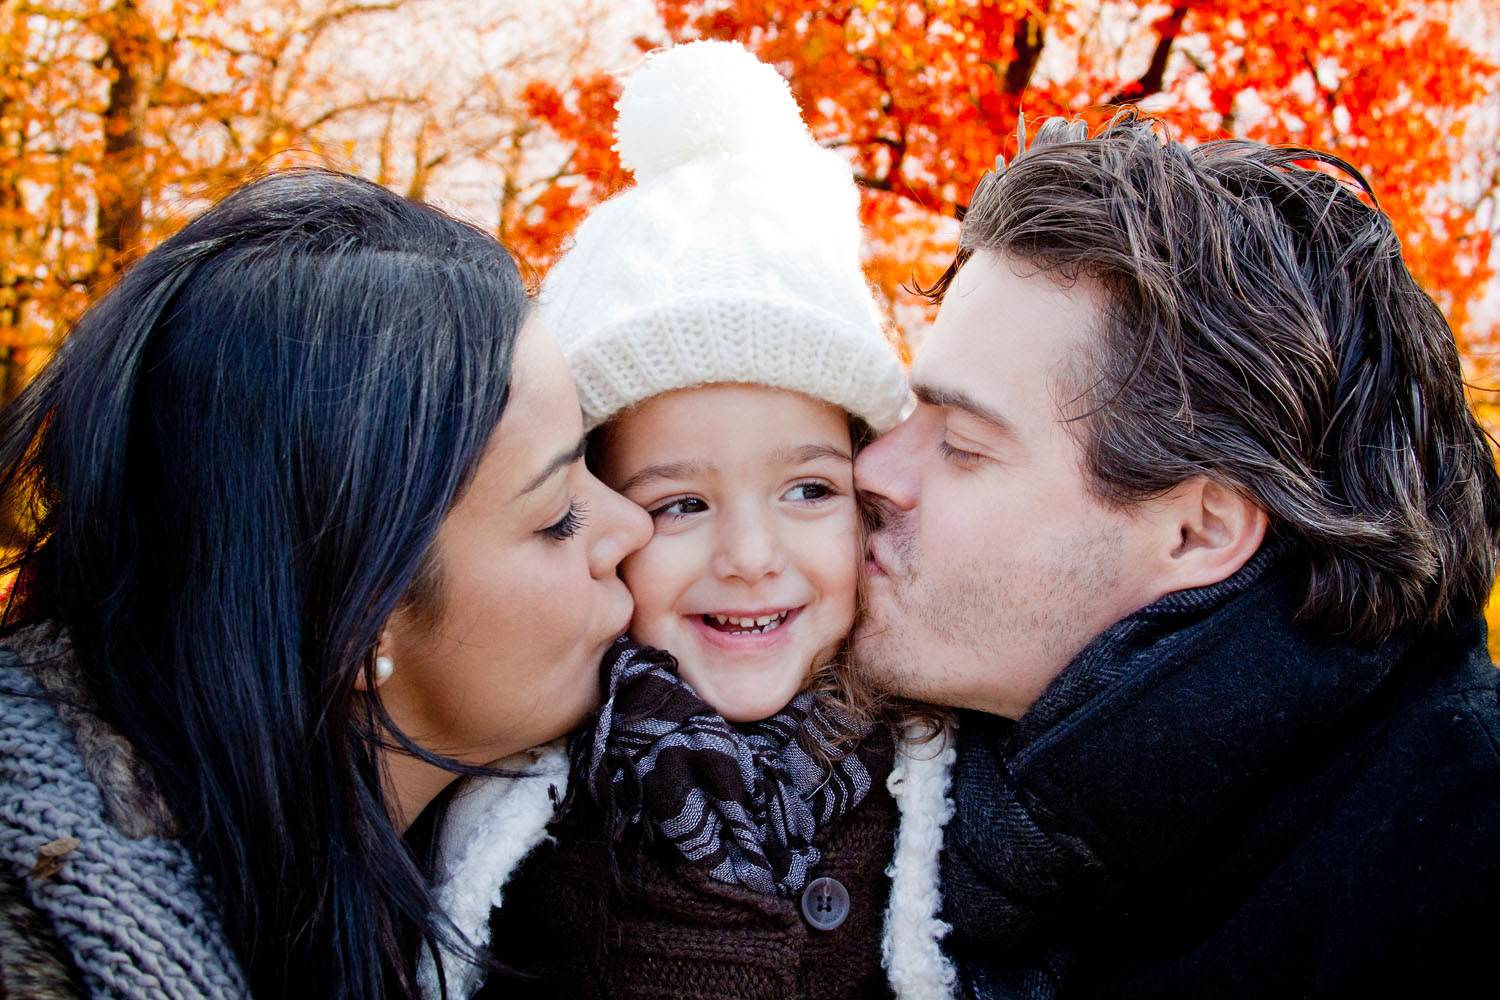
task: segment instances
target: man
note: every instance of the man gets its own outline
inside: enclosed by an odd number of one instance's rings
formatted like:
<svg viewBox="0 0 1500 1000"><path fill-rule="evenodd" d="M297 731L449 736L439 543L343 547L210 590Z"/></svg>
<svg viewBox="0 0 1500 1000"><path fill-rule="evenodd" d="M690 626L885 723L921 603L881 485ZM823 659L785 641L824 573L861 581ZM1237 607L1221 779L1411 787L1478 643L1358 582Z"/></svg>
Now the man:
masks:
<svg viewBox="0 0 1500 1000"><path fill-rule="evenodd" d="M1354 169L1327 154L1234 141L1187 148L1131 114L1087 140L1081 124L1051 121L1024 155L980 184L963 223L958 260L937 288L943 306L912 370L918 404L908 421L861 453L855 476L884 518L870 540L868 611L855 651L869 675L902 694L962 709L943 862L943 916L963 992L977 997L1260 997L1380 995L1419 988L1436 995L1484 975L1500 936L1500 715L1482 615L1500 547L1500 488L1487 440L1466 407L1456 344L1440 312L1405 270L1388 219L1360 199L1370 189Z"/></svg>

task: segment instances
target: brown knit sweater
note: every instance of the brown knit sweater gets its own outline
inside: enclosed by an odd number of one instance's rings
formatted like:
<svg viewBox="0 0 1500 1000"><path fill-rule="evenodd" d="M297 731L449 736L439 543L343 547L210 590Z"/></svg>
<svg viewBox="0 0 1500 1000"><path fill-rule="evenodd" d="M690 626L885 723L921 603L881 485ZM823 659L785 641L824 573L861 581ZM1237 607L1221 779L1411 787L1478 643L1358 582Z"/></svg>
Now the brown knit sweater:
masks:
<svg viewBox="0 0 1500 1000"><path fill-rule="evenodd" d="M891 860L897 816L896 805L880 780L850 816L815 839L824 856L809 877L835 877L850 893L850 912L844 923L832 931L818 931L803 919L799 895L786 900L718 882L684 863L669 847L629 841L612 852L619 875L611 872L611 850L604 840L602 818L587 797L551 830L556 838L537 847L506 887L503 907L491 913L491 943L494 956L515 970L536 976L528 981L493 974L478 996L492 998L763 998L775 1000L824 1000L891 997L880 959L881 931L891 883L884 872Z"/></svg>

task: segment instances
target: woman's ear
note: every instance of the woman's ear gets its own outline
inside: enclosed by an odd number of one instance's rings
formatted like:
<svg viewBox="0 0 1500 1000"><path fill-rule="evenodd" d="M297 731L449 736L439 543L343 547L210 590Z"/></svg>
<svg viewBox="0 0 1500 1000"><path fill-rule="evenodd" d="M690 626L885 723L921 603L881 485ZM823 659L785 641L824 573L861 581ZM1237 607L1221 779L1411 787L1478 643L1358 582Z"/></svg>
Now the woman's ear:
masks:
<svg viewBox="0 0 1500 1000"><path fill-rule="evenodd" d="M1220 582L1237 572L1260 547L1268 527L1268 518L1264 509L1251 498L1205 476L1196 476L1182 483L1161 500L1161 544L1158 554L1171 591L1190 589Z"/></svg>
<svg viewBox="0 0 1500 1000"><path fill-rule="evenodd" d="M356 691L370 691L370 679L373 674L373 684L377 688L384 684L394 673L394 663L389 654L390 641L387 629L383 630L377 644L372 672L361 670L356 676L354 684Z"/></svg>

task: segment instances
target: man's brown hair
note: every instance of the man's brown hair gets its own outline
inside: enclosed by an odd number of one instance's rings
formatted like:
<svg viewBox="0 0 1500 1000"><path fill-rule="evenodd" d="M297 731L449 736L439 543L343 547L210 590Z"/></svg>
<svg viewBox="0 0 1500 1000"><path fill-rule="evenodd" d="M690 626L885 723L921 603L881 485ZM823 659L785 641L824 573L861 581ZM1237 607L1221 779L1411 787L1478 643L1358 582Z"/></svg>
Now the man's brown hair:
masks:
<svg viewBox="0 0 1500 1000"><path fill-rule="evenodd" d="M1162 495L1192 476L1204 475L1252 498L1268 512L1272 532L1295 542L1304 571L1302 618L1359 641L1379 641L1407 622L1436 622L1475 614L1487 602L1500 546L1500 487L1489 442L1467 406L1457 346L1443 314L1406 269L1389 217L1360 198L1374 192L1355 168L1327 152L1233 140L1190 146L1167 137L1159 124L1127 110L1089 137L1084 123L1051 119L1016 161L981 180L963 221L958 259L932 291L940 297L958 268L975 252L990 252L1063 283L1090 282L1109 303L1086 355L1077 361L1060 405L1077 420L1091 486L1105 501L1126 505Z"/></svg>

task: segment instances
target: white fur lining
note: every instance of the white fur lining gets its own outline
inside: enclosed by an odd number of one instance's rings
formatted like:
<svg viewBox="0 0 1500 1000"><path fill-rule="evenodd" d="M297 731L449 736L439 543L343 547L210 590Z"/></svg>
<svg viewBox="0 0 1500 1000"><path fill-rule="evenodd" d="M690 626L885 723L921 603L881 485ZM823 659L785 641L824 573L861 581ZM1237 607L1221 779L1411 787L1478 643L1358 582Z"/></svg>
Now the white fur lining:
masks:
<svg viewBox="0 0 1500 1000"><path fill-rule="evenodd" d="M954 811L948 792L955 753L954 722L928 745L904 740L886 784L898 804L899 817L893 858L887 872L892 881L882 944L882 961L897 1000L947 1000L952 997L956 971L942 950L941 941L951 928L938 917L940 905L939 859L944 826Z"/></svg>
<svg viewBox="0 0 1500 1000"><path fill-rule="evenodd" d="M440 912L445 913L472 948L482 948L489 943L491 909L501 905L504 886L526 856L545 838L547 825L567 787L569 764L563 739L498 763L495 767L518 772L517 777L466 780L450 804L440 834L434 890ZM461 956L446 951L441 957L450 997L470 997L480 984L475 966ZM439 995L436 963L425 953L418 974L423 996L436 999Z"/></svg>

